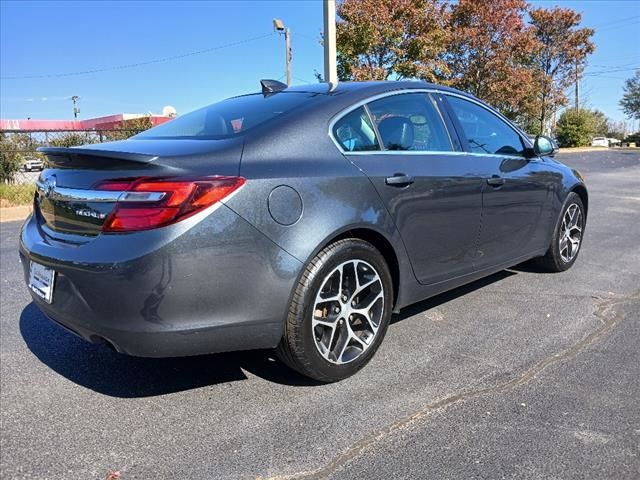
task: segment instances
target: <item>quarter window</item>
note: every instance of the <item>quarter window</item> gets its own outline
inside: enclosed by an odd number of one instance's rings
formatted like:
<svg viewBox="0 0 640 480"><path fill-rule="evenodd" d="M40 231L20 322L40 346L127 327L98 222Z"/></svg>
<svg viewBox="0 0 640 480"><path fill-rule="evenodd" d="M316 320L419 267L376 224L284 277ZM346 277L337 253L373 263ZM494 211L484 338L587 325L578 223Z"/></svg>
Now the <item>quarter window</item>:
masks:
<svg viewBox="0 0 640 480"><path fill-rule="evenodd" d="M371 102L368 106L379 133L385 149L390 150L423 151L453 151L453 146L441 116L431 97L424 93L398 94Z"/></svg>
<svg viewBox="0 0 640 480"><path fill-rule="evenodd" d="M363 107L360 107L355 110L342 117L335 125L333 131L335 138L345 151L349 152L379 150L379 146L373 125L372 125L368 115Z"/></svg>
<svg viewBox="0 0 640 480"><path fill-rule="evenodd" d="M497 116L486 109L476 104L458 97L447 95L448 101L461 125L473 153L509 155L524 155L524 146L519 134Z"/></svg>

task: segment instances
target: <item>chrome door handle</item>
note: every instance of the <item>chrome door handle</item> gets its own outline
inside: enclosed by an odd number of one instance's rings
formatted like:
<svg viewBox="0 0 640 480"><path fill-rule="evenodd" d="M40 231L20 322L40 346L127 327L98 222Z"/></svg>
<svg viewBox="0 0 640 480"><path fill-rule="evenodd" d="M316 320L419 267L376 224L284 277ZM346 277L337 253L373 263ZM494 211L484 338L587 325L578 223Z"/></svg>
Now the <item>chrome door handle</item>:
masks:
<svg viewBox="0 0 640 480"><path fill-rule="evenodd" d="M407 186L415 182L412 176L401 173L397 173L392 176L386 178L385 181L386 184L391 186L402 187Z"/></svg>
<svg viewBox="0 0 640 480"><path fill-rule="evenodd" d="M494 187L498 187L504 185L506 181L503 177L499 177L498 175L493 175L493 176L487 179L487 183L492 186Z"/></svg>

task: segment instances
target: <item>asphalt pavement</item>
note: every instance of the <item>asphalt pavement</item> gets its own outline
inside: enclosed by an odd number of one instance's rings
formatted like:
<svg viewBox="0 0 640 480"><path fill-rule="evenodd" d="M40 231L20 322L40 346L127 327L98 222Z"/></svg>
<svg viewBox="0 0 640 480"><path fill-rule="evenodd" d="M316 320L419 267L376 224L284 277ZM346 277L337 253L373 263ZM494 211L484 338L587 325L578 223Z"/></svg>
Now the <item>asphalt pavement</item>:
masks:
<svg viewBox="0 0 640 480"><path fill-rule="evenodd" d="M48 321L30 301L17 257L19 223L0 224L0 477L10 479L104 479L109 471L121 471L121 479L397 478L640 479L640 153L629 150L564 154L560 159L583 172L590 190L589 216L583 248L573 269L561 274L544 274L528 263L409 307L395 317L383 344L371 364L354 377L332 385L316 385L286 369L266 351L227 354L179 359L142 359L126 357L101 346L88 344Z"/></svg>

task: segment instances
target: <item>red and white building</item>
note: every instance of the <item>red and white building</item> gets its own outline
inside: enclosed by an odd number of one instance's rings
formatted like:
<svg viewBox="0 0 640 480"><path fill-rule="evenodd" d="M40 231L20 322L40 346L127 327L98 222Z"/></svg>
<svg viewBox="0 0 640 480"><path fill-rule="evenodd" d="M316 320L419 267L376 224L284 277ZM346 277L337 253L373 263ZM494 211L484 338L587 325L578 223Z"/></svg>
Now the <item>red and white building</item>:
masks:
<svg viewBox="0 0 640 480"><path fill-rule="evenodd" d="M126 127L126 121L148 116L153 126L161 124L171 120L174 116L135 114L129 114L121 113L107 116L81 120L41 120L23 119L19 120L7 119L0 119L0 131L8 132L13 131L29 132L30 131L76 131L109 130Z"/></svg>

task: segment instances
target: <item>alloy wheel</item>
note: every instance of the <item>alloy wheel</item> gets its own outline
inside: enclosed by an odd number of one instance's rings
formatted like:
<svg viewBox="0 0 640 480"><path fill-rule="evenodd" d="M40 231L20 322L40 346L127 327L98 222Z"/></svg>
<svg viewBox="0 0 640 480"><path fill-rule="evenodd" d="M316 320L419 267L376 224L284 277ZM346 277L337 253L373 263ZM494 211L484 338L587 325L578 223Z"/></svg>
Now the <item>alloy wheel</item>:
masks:
<svg viewBox="0 0 640 480"><path fill-rule="evenodd" d="M325 360L335 364L343 364L351 362L362 355L373 343L379 328L384 312L384 288L378 272L371 264L362 260L350 260L339 265L324 278L314 304L312 323L312 332L317 349Z"/></svg>
<svg viewBox="0 0 640 480"><path fill-rule="evenodd" d="M560 232L559 245L560 256L565 263L571 262L577 254L580 247L582 235L582 213L580 208L576 203L572 203L567 209L564 214Z"/></svg>

